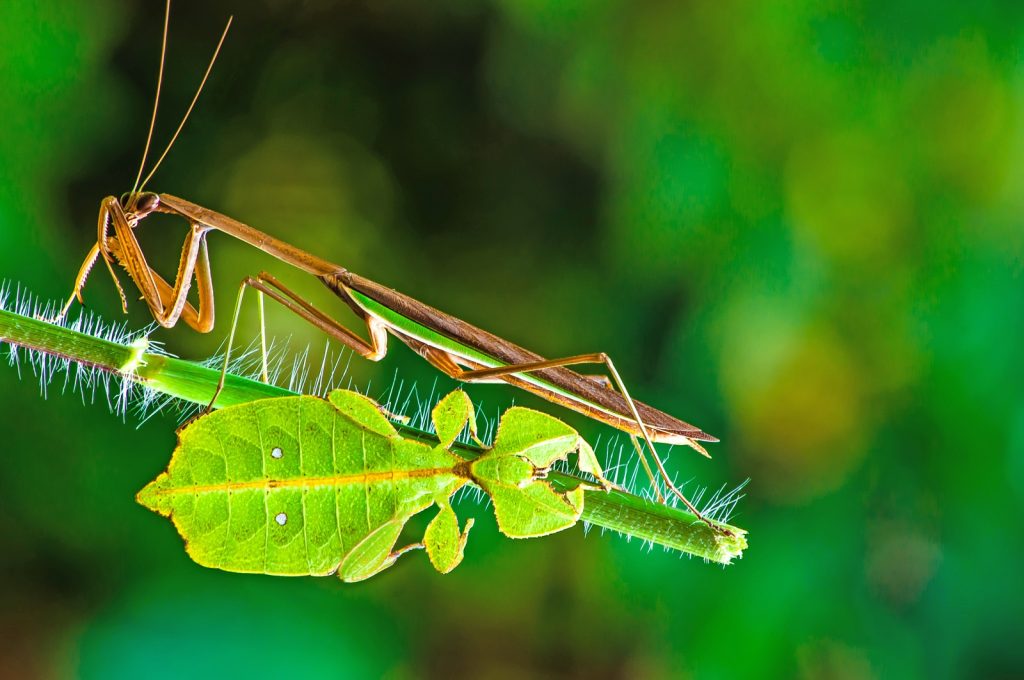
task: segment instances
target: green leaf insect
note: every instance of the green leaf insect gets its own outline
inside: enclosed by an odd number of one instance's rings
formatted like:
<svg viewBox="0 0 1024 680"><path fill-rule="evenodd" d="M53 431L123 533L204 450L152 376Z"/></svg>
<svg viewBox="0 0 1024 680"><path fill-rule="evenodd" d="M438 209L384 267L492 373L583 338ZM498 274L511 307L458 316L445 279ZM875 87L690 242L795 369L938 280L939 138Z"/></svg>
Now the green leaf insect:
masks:
<svg viewBox="0 0 1024 680"><path fill-rule="evenodd" d="M512 538L536 537L569 528L579 520L583 508L584 484L558 492L543 478L552 464L578 452L580 469L593 475L604 488L610 488L589 445L570 427L549 415L519 407L510 408L501 418L494 446L476 459L467 460L448 450L465 427L476 438L475 412L467 394L457 389L438 403L431 414L439 442L433 445L400 435L373 400L354 392L337 389L326 398L299 396L260 400L229 407L201 417L184 427L168 468L137 495L139 503L171 519L186 543L187 552L198 564L229 571L281 575L337 575L347 583L366 579L391 566L405 552L424 547L434 568L445 574L461 563L472 519L461 529L449 498L468 482L477 485L492 498L500 532ZM434 505L438 510L419 542L395 549L407 520Z"/></svg>

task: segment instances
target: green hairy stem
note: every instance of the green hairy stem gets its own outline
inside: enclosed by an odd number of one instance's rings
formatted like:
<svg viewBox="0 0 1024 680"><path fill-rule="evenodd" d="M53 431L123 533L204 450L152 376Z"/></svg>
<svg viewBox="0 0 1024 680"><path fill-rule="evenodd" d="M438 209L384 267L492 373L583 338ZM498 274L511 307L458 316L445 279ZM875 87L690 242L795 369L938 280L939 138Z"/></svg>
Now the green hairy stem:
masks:
<svg viewBox="0 0 1024 680"><path fill-rule="evenodd" d="M131 344L121 344L0 309L0 341L118 374L151 390L196 404L206 405L212 397L221 372L191 362L146 351L148 344L144 339ZM741 555L747 544L744 530L724 524L719 525L733 535L722 535L686 511L670 507L618 490L608 492L588 487L585 492L582 519L592 525L726 565ZM214 406L218 408L269 398L296 395L293 391L229 373ZM579 480L565 473L551 472L549 478L555 488L562 490L575 486ZM434 443L438 441L434 436L407 426L395 424L402 436ZM473 445L457 443L450 450L468 460L481 456L483 450Z"/></svg>

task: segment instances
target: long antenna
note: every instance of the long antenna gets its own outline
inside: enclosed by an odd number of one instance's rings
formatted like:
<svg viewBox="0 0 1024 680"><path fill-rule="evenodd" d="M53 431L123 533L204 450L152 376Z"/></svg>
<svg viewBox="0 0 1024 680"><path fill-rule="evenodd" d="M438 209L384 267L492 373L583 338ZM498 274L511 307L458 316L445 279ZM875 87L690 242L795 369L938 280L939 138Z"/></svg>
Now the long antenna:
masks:
<svg viewBox="0 0 1024 680"><path fill-rule="evenodd" d="M139 190L141 192L144 187L155 173L178 137L190 115L206 83L233 21L233 15L228 20L226 25L196 92L187 110L174 134L153 168L145 177Z"/></svg>
<svg viewBox="0 0 1024 680"><path fill-rule="evenodd" d="M171 0L167 0L165 6L165 13L161 53L156 91L150 124L142 158L129 198L129 203L133 207L136 200L136 193L145 165L153 136L159 102L164 70L168 36Z"/></svg>

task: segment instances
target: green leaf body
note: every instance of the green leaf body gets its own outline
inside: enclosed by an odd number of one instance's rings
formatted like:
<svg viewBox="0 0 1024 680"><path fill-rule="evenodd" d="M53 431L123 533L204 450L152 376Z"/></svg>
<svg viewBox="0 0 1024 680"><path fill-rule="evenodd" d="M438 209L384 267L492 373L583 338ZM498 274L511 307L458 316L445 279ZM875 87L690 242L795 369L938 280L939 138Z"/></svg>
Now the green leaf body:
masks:
<svg viewBox="0 0 1024 680"><path fill-rule="evenodd" d="M467 482L474 482L492 496L500 530L512 537L538 536L572 526L579 518L583 503L583 488L556 491L542 478L550 465L587 446L574 430L550 416L518 407L509 409L502 418L494 448L470 463L448 450L467 423L475 435L472 404L462 391L452 392L435 407L432 417L441 442L434 446L399 435L375 402L354 392L336 390L326 399L304 396L260 400L212 412L183 427L169 467L137 495L139 503L172 519L193 559L201 565L233 571L285 575L325 575L337 572L344 581L361 581L390 566L404 551L425 547L433 566L445 574L460 563L471 522L461 531L448 499ZM434 505L440 509L420 542L395 551L395 545L408 519Z"/></svg>

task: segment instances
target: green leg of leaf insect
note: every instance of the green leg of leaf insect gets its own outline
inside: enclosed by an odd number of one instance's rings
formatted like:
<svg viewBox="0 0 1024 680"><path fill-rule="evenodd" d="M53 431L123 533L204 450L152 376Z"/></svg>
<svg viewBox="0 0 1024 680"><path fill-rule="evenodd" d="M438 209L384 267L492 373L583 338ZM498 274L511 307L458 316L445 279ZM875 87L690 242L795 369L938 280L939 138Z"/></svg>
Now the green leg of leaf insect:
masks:
<svg viewBox="0 0 1024 680"><path fill-rule="evenodd" d="M477 433L477 428L473 406L467 394L461 390L455 390L443 398L434 408L432 412L432 419L439 442L439 446L446 449L450 447L468 423L472 438L478 442Z"/></svg>
<svg viewBox="0 0 1024 680"><path fill-rule="evenodd" d="M328 394L328 400L337 410L365 428L377 434L385 436L397 436L397 431L383 414L378 404L369 398L355 392L337 389Z"/></svg>
<svg viewBox="0 0 1024 680"><path fill-rule="evenodd" d="M423 542L430 560L434 567L440 572L444 574L448 573L460 564L463 558L468 534L474 523L472 518L467 521L465 529L460 533L457 517L446 499L438 500L439 512L427 527Z"/></svg>
<svg viewBox="0 0 1024 680"><path fill-rule="evenodd" d="M385 524L368 535L345 556L338 569L338 577L346 582L358 582L371 577L391 566L405 550L393 552L393 548L405 524L405 520L395 520Z"/></svg>

